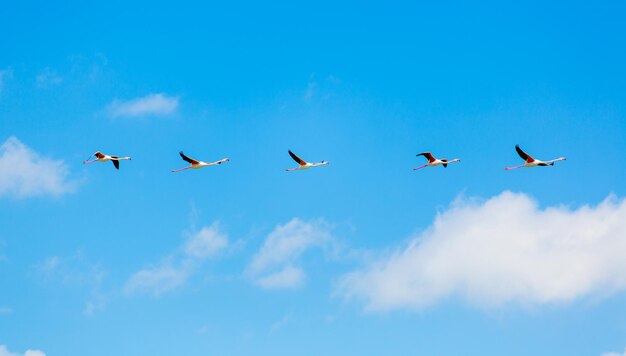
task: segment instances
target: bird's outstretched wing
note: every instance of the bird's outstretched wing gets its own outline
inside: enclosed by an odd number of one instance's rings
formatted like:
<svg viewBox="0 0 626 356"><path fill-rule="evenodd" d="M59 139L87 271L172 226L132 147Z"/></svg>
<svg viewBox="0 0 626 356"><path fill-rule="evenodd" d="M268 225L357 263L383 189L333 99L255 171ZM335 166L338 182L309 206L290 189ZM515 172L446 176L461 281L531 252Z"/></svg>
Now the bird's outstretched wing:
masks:
<svg viewBox="0 0 626 356"><path fill-rule="evenodd" d="M534 160L531 156L524 152L519 146L520 145L516 145L515 147L518 154L521 158L527 162L533 162Z"/></svg>
<svg viewBox="0 0 626 356"><path fill-rule="evenodd" d="M428 159L429 162L431 162L435 160L435 159L430 152L424 152L416 155L417 156L423 156Z"/></svg>
<svg viewBox="0 0 626 356"><path fill-rule="evenodd" d="M299 157L290 150L288 150L289 155L298 163L301 165L305 165L307 163Z"/></svg>
<svg viewBox="0 0 626 356"><path fill-rule="evenodd" d="M179 153L183 160L184 160L190 163L191 164L198 164L199 162L187 156L182 152L184 151L180 151Z"/></svg>
<svg viewBox="0 0 626 356"><path fill-rule="evenodd" d="M115 168L119 170L119 161L117 160L111 160L111 161L115 167Z"/></svg>

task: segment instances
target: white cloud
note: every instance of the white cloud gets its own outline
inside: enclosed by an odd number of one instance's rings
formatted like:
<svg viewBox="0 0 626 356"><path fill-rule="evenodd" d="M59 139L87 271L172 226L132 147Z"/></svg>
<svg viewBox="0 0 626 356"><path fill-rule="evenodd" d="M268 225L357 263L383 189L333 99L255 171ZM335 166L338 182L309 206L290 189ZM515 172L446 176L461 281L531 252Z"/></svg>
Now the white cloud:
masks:
<svg viewBox="0 0 626 356"><path fill-rule="evenodd" d="M24 354L24 356L45 356L47 355L43 352L39 350L32 350L28 349Z"/></svg>
<svg viewBox="0 0 626 356"><path fill-rule="evenodd" d="M134 293L138 292L149 293L157 296L165 292L182 286L188 278L191 272L189 264L176 266L172 266L169 258L167 261L162 262L158 265L154 266L150 266L133 274L127 282L124 290L127 293Z"/></svg>
<svg viewBox="0 0 626 356"><path fill-rule="evenodd" d="M601 356L626 356L626 348L624 352L625 353L613 352L607 352L602 354Z"/></svg>
<svg viewBox="0 0 626 356"><path fill-rule="evenodd" d="M15 137L9 137L0 147L0 196L11 196L19 198L48 195L58 196L75 190L76 183L68 180L69 171L65 163L61 160L56 160L43 157L22 143Z"/></svg>
<svg viewBox="0 0 626 356"><path fill-rule="evenodd" d="M220 252L227 248L229 244L227 235L220 232L218 224L214 223L212 226L203 228L194 234L190 235L185 243L173 254L156 265L149 266L133 274L126 283L124 290L127 294L140 293L146 293L158 296L163 293L183 286L186 282L197 270L205 259L214 257Z"/></svg>
<svg viewBox="0 0 626 356"><path fill-rule="evenodd" d="M53 71L49 68L45 68L43 72L36 76L36 86L39 88L47 88L61 83L63 79L57 73Z"/></svg>
<svg viewBox="0 0 626 356"><path fill-rule="evenodd" d="M565 302L586 296L602 297L626 289L626 257L626 201L610 197L595 207L584 206L574 210L562 206L540 209L534 201L524 194L505 192L482 203L459 199L446 211L438 215L433 224L426 230L414 237L408 245L370 263L364 268L348 274L339 281L337 292L347 298L355 297L364 300L369 310L385 310L403 308L418 309L426 307L449 297L460 297L475 305L486 307L495 307L506 303L535 304Z"/></svg>
<svg viewBox="0 0 626 356"><path fill-rule="evenodd" d="M6 307L0 307L0 314L9 314L13 312L12 308Z"/></svg>
<svg viewBox="0 0 626 356"><path fill-rule="evenodd" d="M269 234L260 250L253 258L247 269L246 273L255 280L258 285L265 288L288 288L300 285L304 277L303 270L292 266L305 251L314 247L323 247L330 242L331 237L324 222L320 221L305 222L299 219L295 218L284 225L279 225Z"/></svg>
<svg viewBox="0 0 626 356"><path fill-rule="evenodd" d="M199 258L207 258L213 256L228 246L228 238L220 233L216 225L210 227L205 227L195 234L191 236L185 244L184 249L185 253L189 256Z"/></svg>
<svg viewBox="0 0 626 356"><path fill-rule="evenodd" d="M8 349L5 345L0 345L0 356L45 356L45 353L39 350L32 350L28 349L24 354L11 352Z"/></svg>
<svg viewBox="0 0 626 356"><path fill-rule="evenodd" d="M257 278L256 283L260 286L264 288L270 289L281 288L296 288L302 284L305 276L302 270L298 268L288 265L281 270L277 272L271 273L263 277Z"/></svg>
<svg viewBox="0 0 626 356"><path fill-rule="evenodd" d="M159 116L163 116L175 113L179 104L179 97L169 97L161 93L156 94L150 94L140 98L137 98L125 101L114 100L108 107L108 111L112 117L140 117L152 115Z"/></svg>

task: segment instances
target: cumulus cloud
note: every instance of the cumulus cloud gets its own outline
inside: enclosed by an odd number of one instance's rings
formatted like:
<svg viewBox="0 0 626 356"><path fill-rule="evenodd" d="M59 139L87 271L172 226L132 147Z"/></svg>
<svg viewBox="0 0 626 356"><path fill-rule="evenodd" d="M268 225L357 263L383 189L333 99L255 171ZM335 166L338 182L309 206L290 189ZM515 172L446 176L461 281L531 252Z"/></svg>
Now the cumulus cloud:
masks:
<svg viewBox="0 0 626 356"><path fill-rule="evenodd" d="M325 247L331 240L331 236L324 222L320 220L307 222L295 218L284 225L279 225L269 234L260 250L256 253L248 267L246 273L260 286L266 288L293 288L301 284L305 276L304 272L299 268L293 266L304 252L315 247Z"/></svg>
<svg viewBox="0 0 626 356"><path fill-rule="evenodd" d="M149 266L133 274L126 283L124 290L127 294L140 293L146 293L158 296L163 293L183 286L190 277L194 274L204 261L215 256L229 246L228 236L220 232L218 224L214 223L212 226L203 228L197 232L190 235L182 246L177 249L174 253L163 260L159 264Z"/></svg>
<svg viewBox="0 0 626 356"><path fill-rule="evenodd" d="M7 347L4 345L0 345L0 356L45 356L45 353L39 350L34 350L28 349L25 353L21 354L22 353L16 353L9 351Z"/></svg>
<svg viewBox="0 0 626 356"><path fill-rule="evenodd" d="M175 113L179 104L179 97L171 97L159 92L158 94L150 94L143 97L133 99L126 101L114 100L108 107L108 111L112 117L116 118L121 117L125 117L129 118L149 116L165 116Z"/></svg>
<svg viewBox="0 0 626 356"><path fill-rule="evenodd" d="M429 228L413 237L409 244L371 262L363 268L343 276L339 281L337 292L345 297L364 300L369 310L386 310L402 308L420 309L450 297L460 297L472 304L484 307L495 307L506 303L535 304L566 302L586 296L602 297L626 289L626 257L626 201L610 197L596 206L583 206L577 209L559 206L542 209L528 195L505 192L483 202L459 199L447 210L439 214Z"/></svg>
<svg viewBox="0 0 626 356"><path fill-rule="evenodd" d="M18 198L23 198L46 195L59 196L75 190L76 183L68 180L69 171L65 163L61 160L56 160L42 156L25 145L15 137L9 137L0 147L0 197L5 196L12 196Z"/></svg>

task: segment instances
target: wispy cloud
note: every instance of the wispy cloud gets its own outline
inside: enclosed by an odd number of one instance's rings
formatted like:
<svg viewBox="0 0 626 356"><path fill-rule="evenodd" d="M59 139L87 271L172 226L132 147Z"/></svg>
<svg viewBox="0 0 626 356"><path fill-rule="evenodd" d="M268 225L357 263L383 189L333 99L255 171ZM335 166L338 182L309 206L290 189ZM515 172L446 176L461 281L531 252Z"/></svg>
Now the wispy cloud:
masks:
<svg viewBox="0 0 626 356"><path fill-rule="evenodd" d="M625 351L623 353L615 352L610 352L602 353L601 356L626 356L626 348Z"/></svg>
<svg viewBox="0 0 626 356"><path fill-rule="evenodd" d="M304 281L305 275L302 269L289 265L284 266L281 270L256 278L256 284L264 288L270 289L283 288L292 288L299 287Z"/></svg>
<svg viewBox="0 0 626 356"><path fill-rule="evenodd" d="M36 86L41 89L46 88L56 85L60 84L64 79L54 71L49 68L45 68L41 73L36 76Z"/></svg>
<svg viewBox="0 0 626 356"><path fill-rule="evenodd" d="M197 270L203 261L216 256L220 252L227 248L229 244L227 235L220 232L218 224L214 223L212 226L203 228L197 232L189 236L186 242L173 253L158 264L149 266L133 274L128 280L125 285L124 290L127 294L146 293L158 296L163 293L183 286L186 282Z"/></svg>
<svg viewBox="0 0 626 356"><path fill-rule="evenodd" d="M288 312L290 313L285 314L281 319L272 324L272 325L270 329L270 334L272 334L281 329L285 327L294 319L293 312Z"/></svg>
<svg viewBox="0 0 626 356"><path fill-rule="evenodd" d="M313 102L316 98L325 100L331 96L331 89L342 83L339 79L332 75L330 75L325 78L321 79L317 79L315 74L311 74L305 91L302 97L305 102L309 103Z"/></svg>
<svg viewBox="0 0 626 356"><path fill-rule="evenodd" d="M535 304L565 302L585 296L604 296L626 289L626 260L623 253L626 249L626 201L610 197L595 207L584 206L574 210L562 206L540 209L534 201L524 194L505 192L482 203L459 198L446 212L440 213L428 229L414 237L408 245L371 262L364 268L343 276L338 285L338 293L347 298L355 297L364 300L369 310L386 310L402 308L421 309L451 296L459 296L472 304L484 307L495 307L506 303Z"/></svg>
<svg viewBox="0 0 626 356"><path fill-rule="evenodd" d="M284 225L278 225L268 236L263 245L253 258L245 273L252 278L259 286L266 288L293 288L302 284L305 275L301 268L294 266L302 254L313 247L324 247L330 243L332 239L327 226L322 220L318 220L307 222L295 218Z"/></svg>
<svg viewBox="0 0 626 356"><path fill-rule="evenodd" d="M74 255L67 257L52 256L47 258L37 266L39 272L47 282L52 282L71 287L85 288L89 290L89 296L85 303L83 310L83 314L87 316L91 316L96 312L102 310L106 306L109 296L102 291L103 284L107 275L106 270L99 264L93 263L86 259L83 251L79 250Z"/></svg>
<svg viewBox="0 0 626 356"><path fill-rule="evenodd" d="M24 353L16 353L9 351L7 347L4 345L0 345L0 356L45 356L45 353L39 350L33 350L29 349Z"/></svg>
<svg viewBox="0 0 626 356"><path fill-rule="evenodd" d="M115 100L108 106L107 110L113 118L132 118L150 116L163 116L170 115L176 112L179 104L179 97L173 97L160 93L156 94L150 94L143 97L133 99L125 101Z"/></svg>
<svg viewBox="0 0 626 356"><path fill-rule="evenodd" d="M0 94L2 94L4 87L5 80L9 79L13 77L13 70L9 68L7 69L0 70Z"/></svg>
<svg viewBox="0 0 626 356"><path fill-rule="evenodd" d="M76 182L68 180L69 170L63 161L44 157L26 146L15 137L9 137L0 147L0 196L12 196L18 198L23 198L46 195L59 196L74 191L76 187Z"/></svg>
<svg viewBox="0 0 626 356"><path fill-rule="evenodd" d="M151 265L133 274L129 279L124 287L124 291L129 294L138 293L148 293L157 296L163 293L177 288L183 285L192 273L192 267L187 259L173 265L172 259L168 258L155 265Z"/></svg>
<svg viewBox="0 0 626 356"><path fill-rule="evenodd" d="M0 307L0 314L9 314L13 312L12 308L6 307Z"/></svg>

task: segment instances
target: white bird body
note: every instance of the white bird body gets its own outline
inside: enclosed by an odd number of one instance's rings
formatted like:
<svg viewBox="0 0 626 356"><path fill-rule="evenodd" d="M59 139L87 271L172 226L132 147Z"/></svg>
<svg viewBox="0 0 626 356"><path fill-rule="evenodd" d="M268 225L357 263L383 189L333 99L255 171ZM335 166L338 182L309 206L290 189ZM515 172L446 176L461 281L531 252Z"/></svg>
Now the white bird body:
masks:
<svg viewBox="0 0 626 356"><path fill-rule="evenodd" d="M448 160L444 158L440 159L435 158L430 152L425 152L415 155L418 156L423 156L428 159L428 163L425 164L419 167L414 168L413 170L417 170L421 169L425 167L430 167L434 166L443 165L445 169L449 163L461 162L459 161L461 160L457 158L450 160Z"/></svg>
<svg viewBox="0 0 626 356"><path fill-rule="evenodd" d="M89 157L93 156L96 158L92 160L91 161L87 160L82 163L85 164L89 164L97 161L99 162L103 162L112 161L116 169L119 169L119 161L124 160L131 160L131 157L121 157L112 155L108 155L104 154L99 151L97 151Z"/></svg>
<svg viewBox="0 0 626 356"><path fill-rule="evenodd" d="M218 165L219 165L230 160L229 158L224 158L220 160L212 162L205 162L196 160L191 158L187 156L181 151L180 150L179 154L183 160L184 160L190 163L190 165L186 167L180 169L174 170L171 171L173 172L177 172L189 169L198 169L209 166Z"/></svg>
<svg viewBox="0 0 626 356"><path fill-rule="evenodd" d="M541 166L553 166L555 161L562 161L567 159L564 157L560 157L552 160L544 161L539 160L532 157L525 152L516 144L516 150L518 154L525 162L523 165L511 167L506 167L505 170L511 170L521 168L527 168Z"/></svg>
<svg viewBox="0 0 626 356"><path fill-rule="evenodd" d="M289 168L285 171L305 170L310 168L315 167L321 166L330 164L328 163L330 162L323 161L315 163L313 163L307 162L303 160L291 151L289 150L288 152L291 157L299 164L299 166L294 168Z"/></svg>

